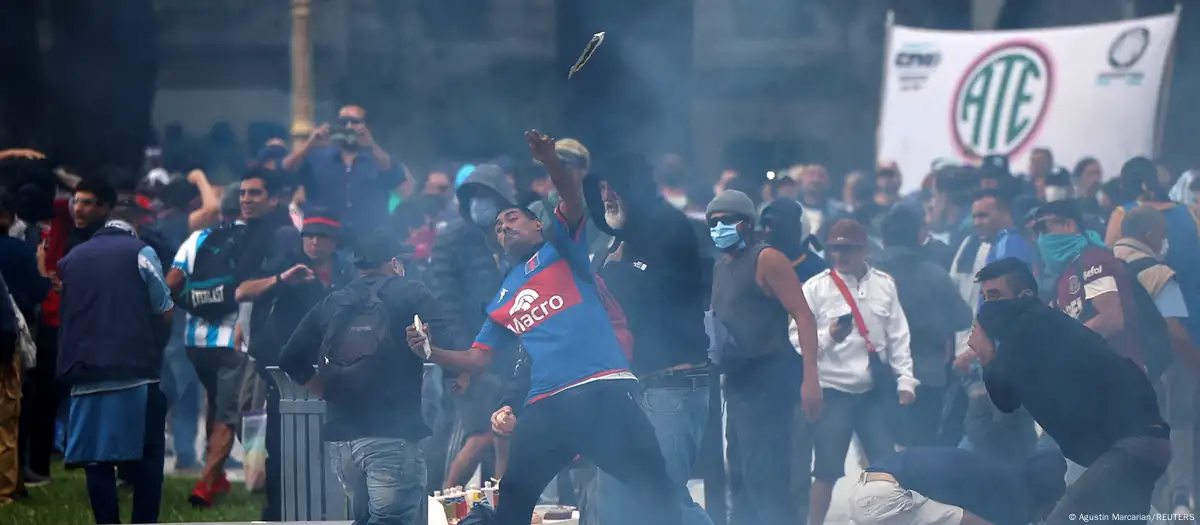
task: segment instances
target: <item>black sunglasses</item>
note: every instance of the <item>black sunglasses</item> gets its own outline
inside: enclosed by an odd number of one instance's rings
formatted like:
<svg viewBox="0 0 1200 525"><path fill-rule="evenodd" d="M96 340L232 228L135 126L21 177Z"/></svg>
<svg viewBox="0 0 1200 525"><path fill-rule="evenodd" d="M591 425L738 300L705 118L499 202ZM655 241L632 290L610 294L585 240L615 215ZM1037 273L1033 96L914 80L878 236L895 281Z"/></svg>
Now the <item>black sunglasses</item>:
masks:
<svg viewBox="0 0 1200 525"><path fill-rule="evenodd" d="M341 117L338 122L344 126L349 125L355 125L362 124L366 121L364 119L355 117Z"/></svg>

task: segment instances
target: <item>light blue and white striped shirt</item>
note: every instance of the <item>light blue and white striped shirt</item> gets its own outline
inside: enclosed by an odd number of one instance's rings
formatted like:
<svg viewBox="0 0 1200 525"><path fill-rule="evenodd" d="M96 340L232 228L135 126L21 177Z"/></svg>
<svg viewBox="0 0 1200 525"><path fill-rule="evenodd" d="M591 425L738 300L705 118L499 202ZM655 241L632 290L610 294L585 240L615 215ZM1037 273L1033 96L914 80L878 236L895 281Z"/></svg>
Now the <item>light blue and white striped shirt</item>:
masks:
<svg viewBox="0 0 1200 525"><path fill-rule="evenodd" d="M234 328L238 317L236 312L226 317L218 324L211 323L202 318L188 313L186 317L186 325L184 333L184 343L185 347L206 348L234 348ZM199 247L211 232L211 229L204 229L192 233L190 237L182 244L173 261L173 267L179 269L186 275L190 276L193 271L197 252Z"/></svg>

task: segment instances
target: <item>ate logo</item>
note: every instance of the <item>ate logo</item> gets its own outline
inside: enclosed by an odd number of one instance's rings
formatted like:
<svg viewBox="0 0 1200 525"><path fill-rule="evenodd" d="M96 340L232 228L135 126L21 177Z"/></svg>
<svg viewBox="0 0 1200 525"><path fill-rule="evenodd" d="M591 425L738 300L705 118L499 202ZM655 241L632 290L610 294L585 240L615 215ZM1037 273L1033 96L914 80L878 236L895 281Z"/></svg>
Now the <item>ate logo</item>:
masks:
<svg viewBox="0 0 1200 525"><path fill-rule="evenodd" d="M1039 45L1026 41L1016 41L1002 44L983 53L970 67L960 81L955 96L950 120L956 145L963 157L977 159L989 154L1017 155L1028 146L1037 135L1050 107L1054 84L1054 70L1047 54Z"/></svg>

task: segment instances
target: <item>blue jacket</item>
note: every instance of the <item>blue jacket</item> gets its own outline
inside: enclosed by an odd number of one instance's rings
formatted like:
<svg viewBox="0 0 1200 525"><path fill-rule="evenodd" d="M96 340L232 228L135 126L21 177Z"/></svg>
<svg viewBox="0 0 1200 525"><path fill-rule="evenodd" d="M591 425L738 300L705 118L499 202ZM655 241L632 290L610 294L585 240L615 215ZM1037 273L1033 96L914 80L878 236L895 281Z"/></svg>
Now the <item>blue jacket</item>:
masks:
<svg viewBox="0 0 1200 525"><path fill-rule="evenodd" d="M71 385L101 381L116 381L160 378L167 327L158 314L171 308L169 296L161 296L165 290L153 293L161 283L148 281L147 276L161 276L161 269L156 255L144 242L125 230L106 226L59 261L59 275L63 285L60 313L61 322L57 371L59 378Z"/></svg>

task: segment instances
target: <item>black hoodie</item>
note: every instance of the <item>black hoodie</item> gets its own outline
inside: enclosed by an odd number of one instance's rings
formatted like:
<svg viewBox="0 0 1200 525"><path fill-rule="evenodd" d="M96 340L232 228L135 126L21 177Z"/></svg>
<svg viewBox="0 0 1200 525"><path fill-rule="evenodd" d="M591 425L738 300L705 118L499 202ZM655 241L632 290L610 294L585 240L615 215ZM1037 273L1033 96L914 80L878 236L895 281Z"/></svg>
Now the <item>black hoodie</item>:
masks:
<svg viewBox="0 0 1200 525"><path fill-rule="evenodd" d="M453 333L456 348L466 348L472 343L487 319L487 308L495 296L507 272L505 258L491 231L477 225L470 220L470 204L468 195L460 187L458 196L460 217L451 221L437 232L431 251L431 260L425 275L427 283L449 318ZM484 164L477 167L464 183L477 183L489 186L503 198L511 202L515 193L498 167ZM504 376L510 372L515 355L511 349L496 349L499 354L493 361L492 370Z"/></svg>
<svg viewBox="0 0 1200 525"><path fill-rule="evenodd" d="M683 212L670 205L658 195L648 163L639 157L628 156L612 159L605 172L591 174L583 181L588 210L595 224L623 244L621 261L608 261L598 272L625 312L634 341L632 371L641 376L683 364L707 362L708 336L704 329L707 289L705 267L711 268L712 261L703 259L695 228ZM600 181L605 181L622 199L626 221L622 229L616 230L606 223L600 189Z"/></svg>
<svg viewBox="0 0 1200 525"><path fill-rule="evenodd" d="M1119 355L1102 336L1060 311L1044 304L1035 297L985 302L976 317L984 332L996 343L995 358L983 368L983 379L992 402L1001 412L1012 413L1023 405L1040 426L1056 441L1067 458L1087 468L1123 438L1133 437L1168 438L1169 429L1161 417L1154 388L1141 368L1132 361Z"/></svg>

